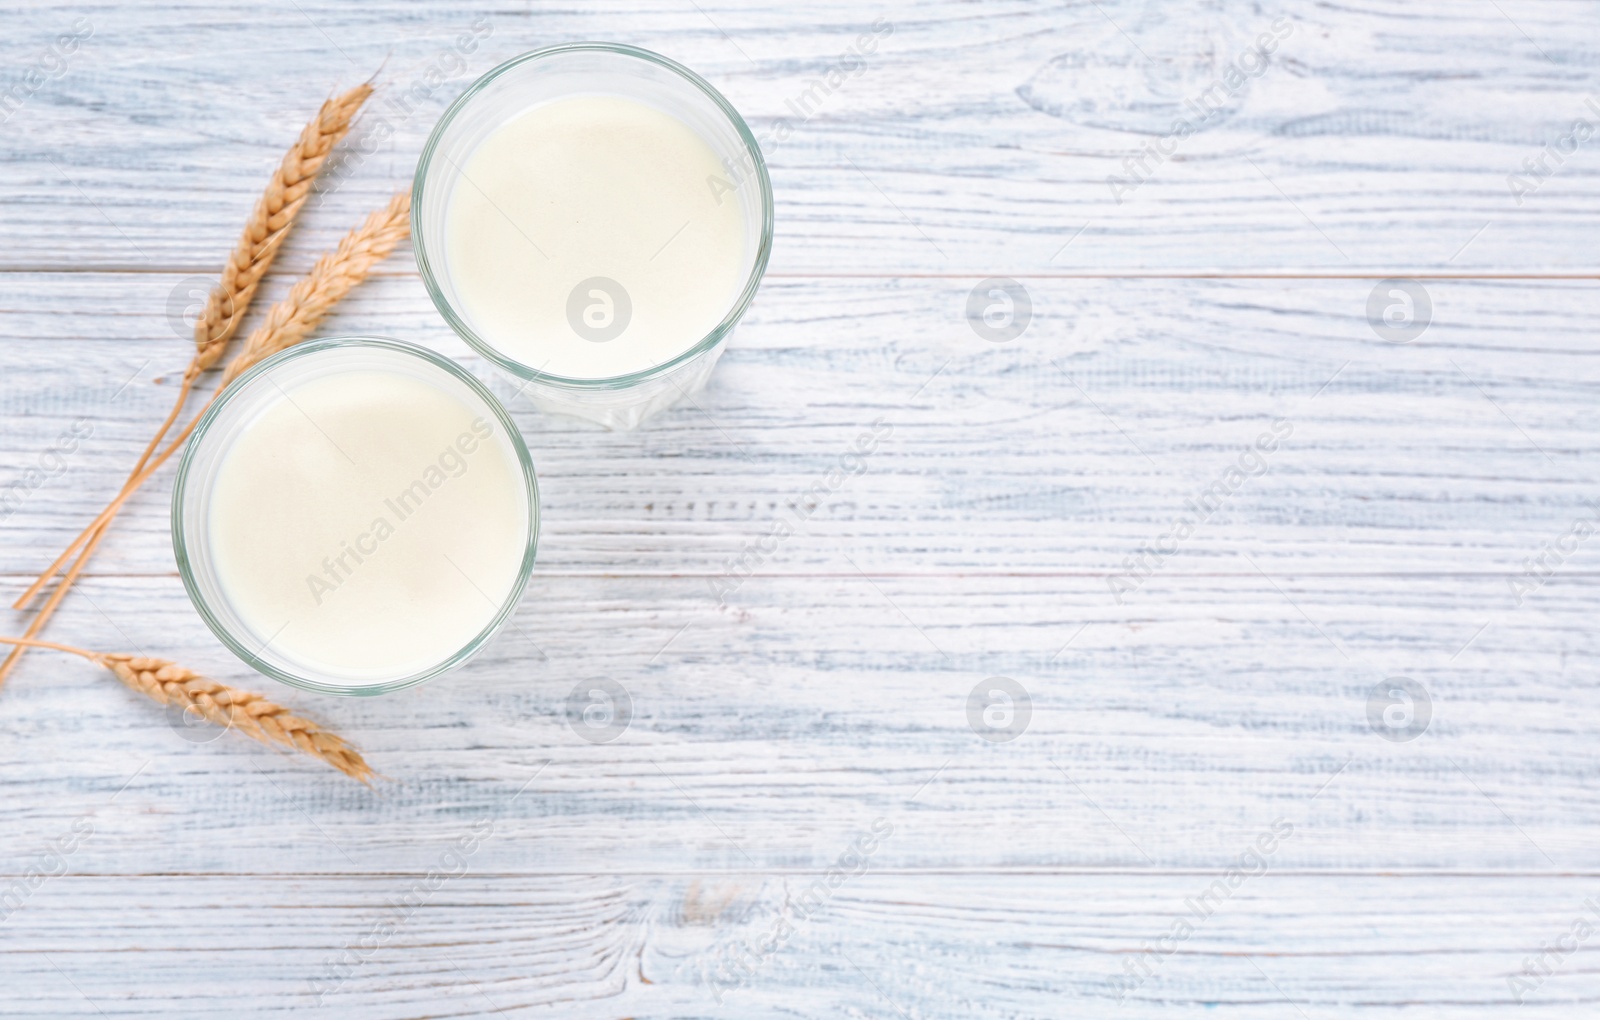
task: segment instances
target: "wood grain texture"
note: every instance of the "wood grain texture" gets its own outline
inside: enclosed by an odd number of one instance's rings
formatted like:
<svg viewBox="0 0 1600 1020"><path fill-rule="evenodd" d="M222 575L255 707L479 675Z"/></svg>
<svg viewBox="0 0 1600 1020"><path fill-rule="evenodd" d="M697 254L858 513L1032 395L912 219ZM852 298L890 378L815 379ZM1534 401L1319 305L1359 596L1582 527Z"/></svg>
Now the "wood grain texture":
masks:
<svg viewBox="0 0 1600 1020"><path fill-rule="evenodd" d="M284 265L305 264L407 176L435 117L475 74L516 53L554 43L601 37L656 48L706 73L770 142L779 224L772 265L774 272L1005 272L1152 267L1352 270L1373 267L1595 271L1595 138L1565 156L1519 205L1506 180L1585 118L1600 123L1585 101L1600 94L1600 45L1591 2L1532 0L1510 7L1445 1L1331 7L1311 0L1213 0L1181 15L1152 0L997 5L822 3L778 11L737 4L552 6L337 2L250 7L197 3L34 8L9 15L0 66L25 67L81 14L94 28L79 54L4 124L8 153L0 178L1 264L15 268L100 266L213 270L282 150L320 100L382 68L387 85L351 138L362 164L299 228ZM1121 202L1106 181L1169 128L1170 118L1281 17L1291 28L1265 72L1249 81ZM816 101L804 97L858 36L880 22L893 28L856 74ZM453 40L484 17L493 31L471 53L449 59ZM425 87L409 113L391 103L419 82Z"/></svg>
<svg viewBox="0 0 1600 1020"><path fill-rule="evenodd" d="M1279 815L1305 830L1281 858L1297 867L1491 869L1551 875L1592 865L1597 759L1584 721L1597 703L1588 677L1561 665L1595 655L1590 580L1556 581L1539 608L1496 618L1485 588L1449 579L1158 577L1130 608L1108 607L1098 578L759 577L733 610L719 610L700 579L541 575L508 631L474 663L438 683L379 699L343 700L281 694L352 740L397 784L370 793L321 768L210 730L191 734L86 664L41 656L19 675L4 720L4 784L31 793L14 808L19 852L105 804L144 762L149 766L108 810L119 836L79 851L93 871L213 871L233 860L271 860L274 868L403 871L468 818L503 810L516 836L482 852L495 869L565 870L580 856L587 868L616 870L819 867L857 826L886 814L910 834L879 855L882 866L928 868L1215 867ZM57 629L62 641L149 644L205 673L243 685L251 679L198 625L176 578L109 578L86 581ZM1376 735L1367 718L1371 690L1390 676L1408 676L1430 691L1433 720L1422 738L1394 744ZM1017 680L1030 695L1032 718L1022 736L1001 744L982 741L968 722L969 693L996 674ZM633 721L614 742L586 743L564 707L575 686L604 676L629 691ZM40 742L80 746L72 762L35 759ZM205 776L231 792L196 797L189 785Z"/></svg>
<svg viewBox="0 0 1600 1020"><path fill-rule="evenodd" d="M459 358L510 404L539 468L543 522L537 575L510 627L462 671L377 700L317 698L255 677L221 648L190 607L171 560L168 473L133 501L48 636L93 647L159 655L272 696L348 735L392 781L370 793L316 765L166 716L84 662L31 654L0 701L0 1016L606 1017L1586 1016L1600 997L1589 952L1538 957L1573 931L1600 889L1595 614L1597 296L1595 134L1558 149L1579 119L1600 125L1600 7L1586 0L1491 3L1146 2L493 5L328 2L258 5L165 2L9 8L0 37L0 90L26 85L0 126L0 596L8 602L114 491L167 404L191 349L184 319L287 143L322 98L381 69L375 100L263 289L261 308L406 178L437 115L473 77L507 56L553 42L605 37L661 50L706 74L767 138L779 220L771 273L702 397L622 436L539 413L447 332L403 249L337 309L325 328L414 339ZM1117 199L1110 186L1262 31L1284 33L1269 62ZM1369 297L1387 277L1421 279L1431 323L1412 343L1385 342L1369 323ZM1032 321L1017 340L989 343L968 322L969 294L997 275L1026 288ZM1237 890L1119 1003L1117 977L1232 868ZM628 690L633 717L614 741L590 743L565 707L573 688L605 676ZM1022 685L1031 715L1020 737L993 743L969 717L972 691L999 676ZM1431 720L1415 740L1384 740L1372 703L1397 677L1423 685ZM853 873L744 981L736 970L835 866ZM873 25L892 27L855 76L823 94L812 86ZM1241 464L1241 481L1172 549L1172 523ZM76 25L93 29L59 74L45 51ZM877 824L893 828L859 866L845 856ZM1275 824L1293 828L1256 866L1246 855ZM1288 433L1257 462L1240 456L1274 426ZM365 938L382 944L341 972L338 954ZM882 432L855 472L851 445Z"/></svg>
<svg viewBox="0 0 1600 1020"><path fill-rule="evenodd" d="M463 874L406 912L396 907L412 884L403 876L166 876L129 880L67 875L40 889L40 908L12 930L29 948L0 956L0 976L39 991L25 1009L13 1000L0 1004L0 1016L76 1016L101 1010L166 1017L278 1016L289 1010L380 1018L540 1015L583 1017L834 1016L972 1018L1419 1015L1432 1017L1584 1015L1600 996L1600 981L1581 956L1569 957L1515 1006L1507 979L1584 915L1594 884L1505 877L1462 880L1445 876L1314 876L1270 872L1247 880L1119 1006L1114 981L1127 961L1165 935L1214 875L900 876L869 871L845 882L735 988L737 945L759 946L816 877L725 874L709 877ZM346 945L363 949L359 963L338 970Z"/></svg>
<svg viewBox="0 0 1600 1020"><path fill-rule="evenodd" d="M1008 345L980 340L964 317L972 280L897 278L866 285L836 278L769 281L704 396L627 435L539 414L445 330L416 277L397 275L367 283L324 325L327 332L360 331L417 340L463 358L508 402L530 441L545 503L540 565L559 571L714 575L763 536L881 420L891 431L850 479L760 568L765 572L893 572L1108 573L1160 534L1279 417L1294 433L1163 570L1254 573L1249 563L1312 572L1500 574L1503 587L1598 498L1591 397L1600 366L1589 332L1597 291L1590 281L1429 281L1436 321L1411 345L1381 341L1365 319L1374 280L1027 280L1035 321ZM164 274L0 274L0 330L14 381L0 392L0 438L9 467L0 489L20 484L39 456L81 417L92 430L60 472L28 491L6 523L15 540L0 550L0 573L35 573L117 489L181 374L184 352L166 323L167 294L185 278ZM129 506L92 570L171 573L167 474ZM1565 570L1595 563L1581 548Z"/></svg>

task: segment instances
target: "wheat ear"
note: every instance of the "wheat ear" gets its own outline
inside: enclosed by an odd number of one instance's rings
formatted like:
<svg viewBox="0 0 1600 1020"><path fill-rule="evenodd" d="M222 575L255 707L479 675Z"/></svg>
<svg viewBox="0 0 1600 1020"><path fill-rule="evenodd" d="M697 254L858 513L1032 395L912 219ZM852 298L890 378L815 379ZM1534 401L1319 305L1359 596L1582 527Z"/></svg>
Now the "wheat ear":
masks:
<svg viewBox="0 0 1600 1020"><path fill-rule="evenodd" d="M373 92L371 84L363 84L326 103L285 155L257 205L223 271L219 287L212 292L195 328L196 355L191 370L197 374L214 366L221 358L228 340L233 335L264 274L271 265L284 238L309 197L311 187L334 146L348 133L354 116Z"/></svg>
<svg viewBox="0 0 1600 1020"><path fill-rule="evenodd" d="M407 191L395 194L386 207L370 214L362 225L342 239L336 250L321 257L308 275L294 285L288 297L274 305L264 322L248 336L243 349L224 369L223 387L260 361L307 338L335 304L368 275L374 265L387 256L397 244L409 236L411 193Z"/></svg>
<svg viewBox="0 0 1600 1020"><path fill-rule="evenodd" d="M346 235L336 250L321 257L309 274L297 283L288 295L271 309L266 322L253 331L241 352L229 364L223 376L224 387L261 360L305 339L332 306L369 273L372 267L409 234L410 192L396 194L385 208L370 214L362 226ZM83 532L84 538L114 517L123 503L183 444L216 394L212 397L163 452L127 483L122 491Z"/></svg>
<svg viewBox="0 0 1600 1020"><path fill-rule="evenodd" d="M162 704L195 711L215 725L236 730L263 743L281 745L301 751L368 785L375 774L358 750L333 733L258 694L234 688L202 676L171 661L119 653L99 653L57 643L0 636L0 643L23 647L47 648L79 656L105 667L130 688Z"/></svg>
<svg viewBox="0 0 1600 1020"><path fill-rule="evenodd" d="M169 445L126 483L120 493L83 532L83 549L69 571L25 631L25 638L34 639L56 610L104 538L109 525L129 497L182 446L206 410L228 384L259 361L307 338L330 309L369 274L372 268L409 235L410 192L396 193L387 206L370 214L361 226L346 235L335 250L320 257L310 273L295 284L289 295L272 307L265 321L247 337L244 347L226 367L221 387ZM27 646L18 645L0 665L0 684L6 679Z"/></svg>
<svg viewBox="0 0 1600 1020"><path fill-rule="evenodd" d="M138 475L176 421L198 377L220 359L254 297L261 280L273 262L310 194L310 189L334 146L347 135L354 117L374 89L364 83L338 97L325 101L315 118L308 123L275 170L222 271L220 284L212 290L195 325L195 353L184 375L170 411L130 472L129 481ZM87 528L33 583L16 602L14 608L24 608L60 570L88 536Z"/></svg>

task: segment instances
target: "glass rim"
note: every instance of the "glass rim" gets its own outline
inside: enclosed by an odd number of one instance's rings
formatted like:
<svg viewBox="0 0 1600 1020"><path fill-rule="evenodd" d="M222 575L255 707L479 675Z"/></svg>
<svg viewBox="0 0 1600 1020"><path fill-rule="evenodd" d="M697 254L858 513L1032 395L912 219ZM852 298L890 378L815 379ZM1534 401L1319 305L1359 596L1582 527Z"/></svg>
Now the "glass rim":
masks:
<svg viewBox="0 0 1600 1020"><path fill-rule="evenodd" d="M663 375L714 348L733 330L752 302L765 273L771 251L775 216L770 177L760 146L742 116L716 88L691 69L655 51L620 43L588 41L558 44L533 50L504 61L475 80L443 113L430 134L419 157L413 181L410 225L414 254L422 280L434 304L452 330L480 355L520 379L580 390L626 389ZM462 110L499 77L523 64L570 52L602 52L642 60L669 70L701 91L722 111L740 138L752 160L760 194L762 222L756 257L744 286L721 321L699 341L672 359L636 372L604 378L575 378L546 373L509 357L482 338L458 315L436 280L420 220L430 170L443 135Z"/></svg>
<svg viewBox="0 0 1600 1020"><path fill-rule="evenodd" d="M409 341L368 335L340 335L303 341L257 363L224 389L204 411L184 449L174 480L171 515L172 542L179 572L189 599L212 633L239 658L256 671L294 687L325 694L351 696L375 696L409 688L454 670L475 656L501 630L521 601L534 568L540 522L538 485L531 456L519 431L501 402L478 380L452 359ZM507 598L487 624L459 650L433 666L398 679L368 684L337 684L286 670L254 653L216 614L207 596L200 590L186 537L183 511L189 493L190 474L203 440L224 409L243 394L247 384L283 363L329 351L348 348L363 348L393 351L419 358L466 384L492 411L508 435L523 473L525 494L528 501L528 532L522 562Z"/></svg>

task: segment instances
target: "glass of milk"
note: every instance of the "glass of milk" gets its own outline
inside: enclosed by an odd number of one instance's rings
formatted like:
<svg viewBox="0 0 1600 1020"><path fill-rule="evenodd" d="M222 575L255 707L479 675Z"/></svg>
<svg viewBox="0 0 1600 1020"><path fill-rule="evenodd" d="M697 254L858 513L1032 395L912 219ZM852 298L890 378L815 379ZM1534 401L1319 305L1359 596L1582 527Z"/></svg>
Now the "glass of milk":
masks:
<svg viewBox="0 0 1600 1020"><path fill-rule="evenodd" d="M583 43L551 47L516 57L480 77L444 114L427 143L416 171L412 223L417 265L438 309L456 332L483 356L523 381L522 389L541 410L581 417L621 430L701 389L758 286L772 248L773 202L766 164L747 125L726 99L698 75L661 55L625 45Z"/></svg>
<svg viewBox="0 0 1600 1020"><path fill-rule="evenodd" d="M246 663L270 677L323 693L371 695L411 686L456 668L481 649L510 617L532 572L538 526L538 492L526 445L505 410L481 383L452 361L416 345L373 337L337 337L304 342L264 361L230 385L204 415L180 462L173 500L173 542L183 582L196 608L218 638Z"/></svg>

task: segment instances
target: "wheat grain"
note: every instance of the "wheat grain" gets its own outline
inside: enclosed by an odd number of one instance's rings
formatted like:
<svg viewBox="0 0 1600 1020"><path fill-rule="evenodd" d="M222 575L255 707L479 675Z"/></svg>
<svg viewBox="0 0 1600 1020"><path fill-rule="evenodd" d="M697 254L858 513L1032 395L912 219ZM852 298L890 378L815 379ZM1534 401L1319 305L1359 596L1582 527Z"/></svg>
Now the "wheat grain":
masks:
<svg viewBox="0 0 1600 1020"><path fill-rule="evenodd" d="M235 730L262 743L286 746L309 755L368 785L376 774L358 750L333 733L258 694L234 688L198 674L171 661L122 653L99 653L52 642L0 637L0 643L23 647L41 647L77 655L105 667L130 688L162 704L196 712L214 725Z"/></svg>
<svg viewBox="0 0 1600 1020"><path fill-rule="evenodd" d="M327 100L280 162L223 270L219 286L212 291L195 327L196 356L190 370L197 373L213 367L222 357L226 343L236 330L257 289L309 195L313 183L334 146L347 134L355 115L374 89L365 83L336 98Z"/></svg>
<svg viewBox="0 0 1600 1020"><path fill-rule="evenodd" d="M322 255L308 275L296 283L287 297L272 307L265 321L250 334L244 346L223 372L223 387L258 362L306 338L338 301L367 276L373 265L385 258L399 242L409 236L410 191L396 193L385 208L372 212L361 226L344 237L335 251Z"/></svg>
<svg viewBox="0 0 1600 1020"><path fill-rule="evenodd" d="M25 631L25 638L34 639L50 619L106 535L110 524L130 496L183 445L208 407L228 384L259 361L305 339L335 304L368 275L371 269L409 235L410 191L397 193L384 208L370 213L362 225L346 235L335 250L320 257L309 274L296 283L288 295L271 308L265 321L248 336L244 347L228 365L218 390L172 442L126 483L120 492L69 548L83 547L77 559ZM18 645L0 665L0 685L7 678L26 647ZM28 596L26 592L13 608L23 608Z"/></svg>
<svg viewBox="0 0 1600 1020"><path fill-rule="evenodd" d="M272 263L310 194L310 187L334 146L348 133L354 116L374 89L364 83L338 97L325 101L315 118L308 123L275 170L224 267L219 285L212 290L195 326L196 351L182 379L172 407L129 474L130 483L141 472L179 416L198 376L216 364L255 296L260 281ZM87 528L38 577L14 604L17 609L28 605L91 535Z"/></svg>

